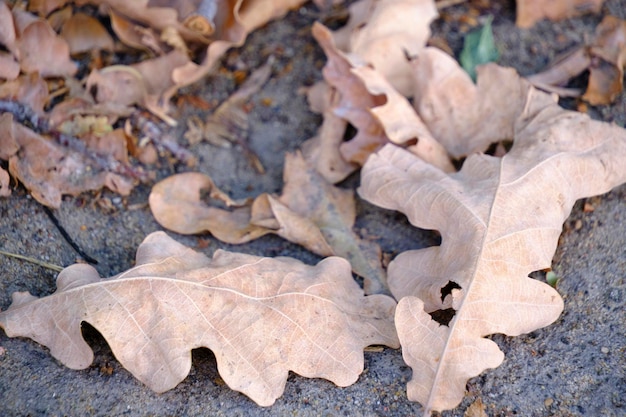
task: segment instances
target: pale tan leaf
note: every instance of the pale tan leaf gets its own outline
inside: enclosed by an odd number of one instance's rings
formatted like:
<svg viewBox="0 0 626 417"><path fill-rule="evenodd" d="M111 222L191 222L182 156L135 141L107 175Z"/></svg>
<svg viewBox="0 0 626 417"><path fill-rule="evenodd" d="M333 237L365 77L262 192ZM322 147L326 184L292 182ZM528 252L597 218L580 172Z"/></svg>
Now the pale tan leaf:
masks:
<svg viewBox="0 0 626 417"><path fill-rule="evenodd" d="M9 175L7 171L0 167L0 197L7 197L11 195L10 180L10 179Z"/></svg>
<svg viewBox="0 0 626 417"><path fill-rule="evenodd" d="M382 267L380 248L374 243L360 239L352 229L355 220L356 212L353 192L334 186L327 181L297 153L286 155L284 177L285 185L281 196L277 197L261 194L252 202L233 202L219 190L208 176L198 173L178 174L165 179L154 186L149 198L150 206L156 220L163 226L179 233L190 234L208 231L220 240L231 243L243 243L269 233L274 233L309 250L322 256L337 255L349 260L355 273L364 278L364 286L367 294L387 292L385 273ZM215 207L221 203L229 206L228 210Z"/></svg>
<svg viewBox="0 0 626 417"><path fill-rule="evenodd" d="M19 50L17 44L17 34L12 13L5 1L0 2L0 44L2 45L17 58L19 58Z"/></svg>
<svg viewBox="0 0 626 417"><path fill-rule="evenodd" d="M486 150L490 144L503 139L512 139L515 130L511 120L515 120L522 110L526 99L525 91L517 82L509 83L510 76L516 77L514 69L494 71L492 66L481 67L477 70L485 75L479 77L475 85L469 76L452 57L440 50L431 47L423 49L417 58L412 61L415 79L414 105L419 116L435 139L442 144L453 157L457 158Z"/></svg>
<svg viewBox="0 0 626 417"><path fill-rule="evenodd" d="M419 51L426 46L430 33L430 24L438 15L434 0L398 0L382 1L362 0L350 6L351 17L347 24L333 35L338 46L347 56L354 65L368 64L372 66L389 81L398 92L405 96L410 96L414 89L410 66L407 56L412 57L418 55Z"/></svg>
<svg viewBox="0 0 626 417"><path fill-rule="evenodd" d="M324 78L337 93L334 102L326 104L327 111L332 110L335 115L344 119L357 129L357 134L350 141L343 143L343 131L325 131L335 136L324 140L329 148L326 153L338 150L343 160L352 163L362 165L369 155L390 141L399 144L410 145L411 150L424 159L446 171L454 170L445 148L433 138L428 129L421 121L405 97L395 90L390 80L386 79L381 72L368 66L355 64L348 59L348 55L337 49L331 32L318 22L313 27L313 35L324 50L328 59L323 71ZM329 165L331 161L329 157L325 158L326 165L316 164L321 172L331 171Z"/></svg>
<svg viewBox="0 0 626 417"><path fill-rule="evenodd" d="M33 74L23 75L14 80L5 82L0 85L0 98L14 100L30 107L33 111L39 115L44 115L44 106L48 103L49 97L47 84L38 74L34 73Z"/></svg>
<svg viewBox="0 0 626 417"><path fill-rule="evenodd" d="M243 243L257 238L271 232L262 227L250 225L250 206L244 202L233 201L226 194L219 190L208 176L198 173L183 173L166 178L155 185L150 194L149 201L153 216L163 226L178 233L185 234L191 234L209 231L220 240L230 243ZM231 208L228 210L210 206L212 199ZM207 201L203 201L206 195Z"/></svg>
<svg viewBox="0 0 626 417"><path fill-rule="evenodd" d="M423 404L427 412L453 408L462 400L467 379L501 363L503 355L495 343L483 338L489 334L500 333L514 336L546 326L558 318L564 304L557 292L548 285L528 277L528 273L550 267L563 224L577 199L603 193L626 181L626 131L620 127L591 120L586 115L561 109L549 95L536 90L512 71L489 63L478 75L479 88L483 77L500 86L482 98L502 103L505 95L508 105L495 115L511 126L502 133L513 133L513 148L501 158L478 154L469 155L459 173L446 174L402 149L389 145L371 157L363 168L360 194L369 201L386 208L400 210L418 227L441 231L442 246L401 253L388 267L389 285L395 297L400 300L396 314L396 323L405 358L414 371L408 390L408 397ZM434 322L428 313L452 307L456 314L447 326Z"/></svg>
<svg viewBox="0 0 626 417"><path fill-rule="evenodd" d="M380 248L375 244L359 238L352 229L356 215L356 210L353 191L339 188L329 183L311 166L304 159L301 154L286 154L284 178L285 183L282 194L278 200L301 218L310 220L315 224L334 255L340 256L350 261L354 272L364 278L364 286L366 294L386 292L386 277L382 266ZM281 228L292 233L300 233L296 224L281 223ZM306 245L309 250L314 249ZM282 236L279 228L278 234Z"/></svg>
<svg viewBox="0 0 626 417"><path fill-rule="evenodd" d="M365 297L351 276L349 264L341 258L329 258L312 267L290 258L269 258L219 251L210 259L174 241L161 231L147 237L137 251L136 266L114 277L102 279L93 267L78 263L63 270L57 278L57 291L49 296L39 299L27 293L15 293L10 308L0 314L0 325L10 337L26 336L48 347L53 356L70 368L83 370L93 362L93 352L81 336L81 322L87 322L96 328L108 342L115 356L134 376L157 392L172 389L186 377L191 367L191 350L200 346L213 350L221 376L228 386L247 395L261 406L269 406L283 393L289 370L306 377L327 379L340 386L348 386L356 381L364 366L363 349L372 344L398 345L392 319L395 303L390 297L379 295Z"/></svg>
<svg viewBox="0 0 626 417"><path fill-rule="evenodd" d="M12 80L16 79L19 75L20 71L20 65L15 60L11 54L0 52L0 79L8 80Z"/></svg>
<svg viewBox="0 0 626 417"><path fill-rule="evenodd" d="M372 116L381 124L387 137L391 142L401 145L416 142L408 147L410 151L427 162L447 172L455 171L446 150L431 134L426 126L415 112L408 101L394 89L380 73L369 67L356 67L351 72L361 79L370 94L374 96L386 96L386 104L369 109Z"/></svg>
<svg viewBox="0 0 626 417"><path fill-rule="evenodd" d="M516 26L523 28L527 28L532 26L538 21L546 18L552 20L559 20L573 17L588 13L598 13L602 6L604 0L553 0L549 1L541 0L516 0L517 8Z"/></svg>

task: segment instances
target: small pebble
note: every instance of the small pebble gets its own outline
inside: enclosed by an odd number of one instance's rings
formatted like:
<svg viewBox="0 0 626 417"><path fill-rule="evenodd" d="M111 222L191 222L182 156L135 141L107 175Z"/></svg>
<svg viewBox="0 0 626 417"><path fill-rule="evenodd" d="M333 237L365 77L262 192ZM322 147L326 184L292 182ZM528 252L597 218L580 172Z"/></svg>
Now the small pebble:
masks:
<svg viewBox="0 0 626 417"><path fill-rule="evenodd" d="M544 400L544 404L546 408L548 408L553 404L554 400L551 398L546 398L548 399Z"/></svg>
<svg viewBox="0 0 626 417"><path fill-rule="evenodd" d="M610 351L608 347L601 347L601 352L605 354L608 354Z"/></svg>

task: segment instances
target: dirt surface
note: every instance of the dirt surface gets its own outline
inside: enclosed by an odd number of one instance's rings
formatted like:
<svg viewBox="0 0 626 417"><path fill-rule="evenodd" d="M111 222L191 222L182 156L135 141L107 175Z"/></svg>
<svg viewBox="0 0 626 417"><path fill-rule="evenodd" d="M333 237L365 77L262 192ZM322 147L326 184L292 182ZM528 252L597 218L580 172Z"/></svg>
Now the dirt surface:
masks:
<svg viewBox="0 0 626 417"><path fill-rule="evenodd" d="M467 396L459 408L442 415L459 417L475 399L481 398L490 416L626 416L626 338L624 305L626 298L626 185L603 196L586 200L595 210L586 212L579 201L566 223L553 266L560 279L557 288L565 300L565 311L555 324L528 335L513 338L497 335L492 337L507 355L503 365L469 381ZM355 385L340 389L328 381L307 379L291 374L283 396L271 408L260 408L243 395L229 389L219 377L212 352L205 348L193 352L193 366L189 377L173 390L157 395L133 378L116 360L98 332L85 325L84 335L95 352L95 361L87 370L75 371L64 367L49 355L47 349L28 339L10 339L0 330L0 414L4 416L183 416L247 416L276 415L329 416L420 415L422 407L407 400L405 388L412 371L404 363L399 350L385 349L382 353L366 352L365 372ZM272 78L251 101L251 146L268 170L263 176L255 173L241 151L202 144L190 148L201 160L195 170L210 174L221 188L237 198L281 190L284 152L292 151L314 134L321 117L311 113L298 88L320 79L324 56L309 34L310 24L321 15L314 6L308 5L252 34L244 47L230 52L215 75L183 92L221 101L236 89L233 69L254 70L271 55L277 57ZM137 187L127 199L105 192L64 198L63 206L52 214L84 252L98 260L97 270L106 277L132 267L135 249L148 233L161 229L147 209L148 185ZM603 16L589 16L557 23L543 22L526 31L514 27L514 2L494 0L488 12L494 13L494 32L503 65L513 66L524 75L537 72L562 52L588 38ZM0 199L0 249L66 266L76 261L78 257L41 206L19 186L10 198ZM436 234L411 228L403 216L360 202L356 230L375 238L391 257L403 250L438 244ZM55 272L21 261L0 256L0 309L9 307L11 292L27 290L38 297L55 290ZM312 264L320 258L277 237L265 237L247 245L229 246L208 236L182 236L170 233L176 239L209 255L218 247L265 256L288 255ZM626 94L622 94L613 106L589 109L594 118L626 125ZM454 18L434 23L435 33L446 38L457 55L462 45L461 25ZM619 0L607 1L603 11L626 19L626 4ZM182 136L186 118L192 114L207 115L186 105L173 115L181 122L177 133ZM188 169L162 159L158 168L159 178ZM451 17L465 13L464 5L445 10ZM349 178L342 186L355 187L359 175Z"/></svg>

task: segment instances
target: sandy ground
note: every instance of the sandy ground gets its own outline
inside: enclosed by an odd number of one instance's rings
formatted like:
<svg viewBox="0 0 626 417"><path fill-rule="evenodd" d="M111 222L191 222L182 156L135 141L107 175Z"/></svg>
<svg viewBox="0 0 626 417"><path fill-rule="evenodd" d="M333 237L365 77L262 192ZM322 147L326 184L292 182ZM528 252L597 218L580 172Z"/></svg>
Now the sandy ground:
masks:
<svg viewBox="0 0 626 417"><path fill-rule="evenodd" d="M552 266L560 278L557 289L565 300L565 312L555 324L522 337L492 336L507 356L502 366L469 381L467 395L460 407L443 416L460 416L475 399L481 398L491 416L626 416L626 344L624 306L626 298L626 185L603 196L588 200L596 210L585 213L579 201L567 222ZM283 396L270 408L260 408L246 397L227 388L217 373L213 355L207 348L194 351L191 375L174 389L163 394L152 393L119 365L101 336L87 325L83 333L95 352L95 362L84 371L66 369L48 354L47 349L28 339L10 339L0 331L0 414L4 416L194 416L221 415L380 416L421 414L420 405L407 401L405 387L412 374L397 349L365 354L365 370L356 385L340 389L328 381L306 379L291 373ZM307 31L318 12L309 5L251 35L247 44L222 60L225 69L256 68L270 53L277 57L273 77L252 100L250 143L267 169L266 175L255 174L241 152L200 144L190 149L200 157L199 171L210 174L219 186L236 198L281 191L283 154L294 150L314 133L321 119L308 111L305 98L297 93L299 88L321 78L324 56ZM105 192L102 197L110 199L114 210L103 208L92 194L66 198L54 216L85 252L98 260L97 270L106 277L131 267L137 246L148 233L161 229L145 205L150 187L141 185L126 199ZM513 1L494 2L494 31L502 56L499 63L517 68L523 75L538 71L561 52L589 37L602 16L589 16L555 24L544 22L527 31L514 28ZM65 267L78 258L43 210L21 187L9 198L0 199L0 249L38 258ZM384 251L392 255L407 249L437 244L436 235L410 227L402 215L378 209L360 200L357 229L377 238ZM11 292L27 290L40 297L55 290L55 272L17 260L0 257L0 309L8 308ZM170 234L183 243L197 248L201 239L209 243L202 251L210 255L218 247L266 256L290 255L312 264L320 259L297 246L271 236L234 248L208 236L183 236ZM223 71L185 92L222 101L235 89L231 71ZM591 109L594 118L626 125L626 93L613 106ZM458 54L462 40L454 24L437 22L434 26ZM612 0L604 8L621 18L626 18L625 2ZM159 178L186 169L163 161L159 168ZM196 111L183 107L175 115L184 127L184 119ZM358 175L345 181L346 188L358 184Z"/></svg>

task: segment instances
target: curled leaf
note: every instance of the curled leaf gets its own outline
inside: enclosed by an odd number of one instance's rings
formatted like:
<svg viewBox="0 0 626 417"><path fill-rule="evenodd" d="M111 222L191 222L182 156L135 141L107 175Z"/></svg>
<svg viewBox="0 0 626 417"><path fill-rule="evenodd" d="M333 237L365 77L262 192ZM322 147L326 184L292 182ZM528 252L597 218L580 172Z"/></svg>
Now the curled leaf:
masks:
<svg viewBox="0 0 626 417"><path fill-rule="evenodd" d="M385 273L382 267L380 249L376 244L360 239L352 230L356 214L353 192L336 187L324 180L316 170L304 160L301 154L297 153L286 156L284 178L285 184L282 195L278 197L262 194L252 202L234 202L216 187L207 175L196 173L178 174L165 179L154 186L149 199L151 209L155 218L162 226L180 233L192 234L209 231L220 240L231 243L243 243L272 232L321 256L337 255L349 260L354 271L364 278L364 286L367 294L386 292ZM217 204L226 204L230 209L216 208Z"/></svg>

